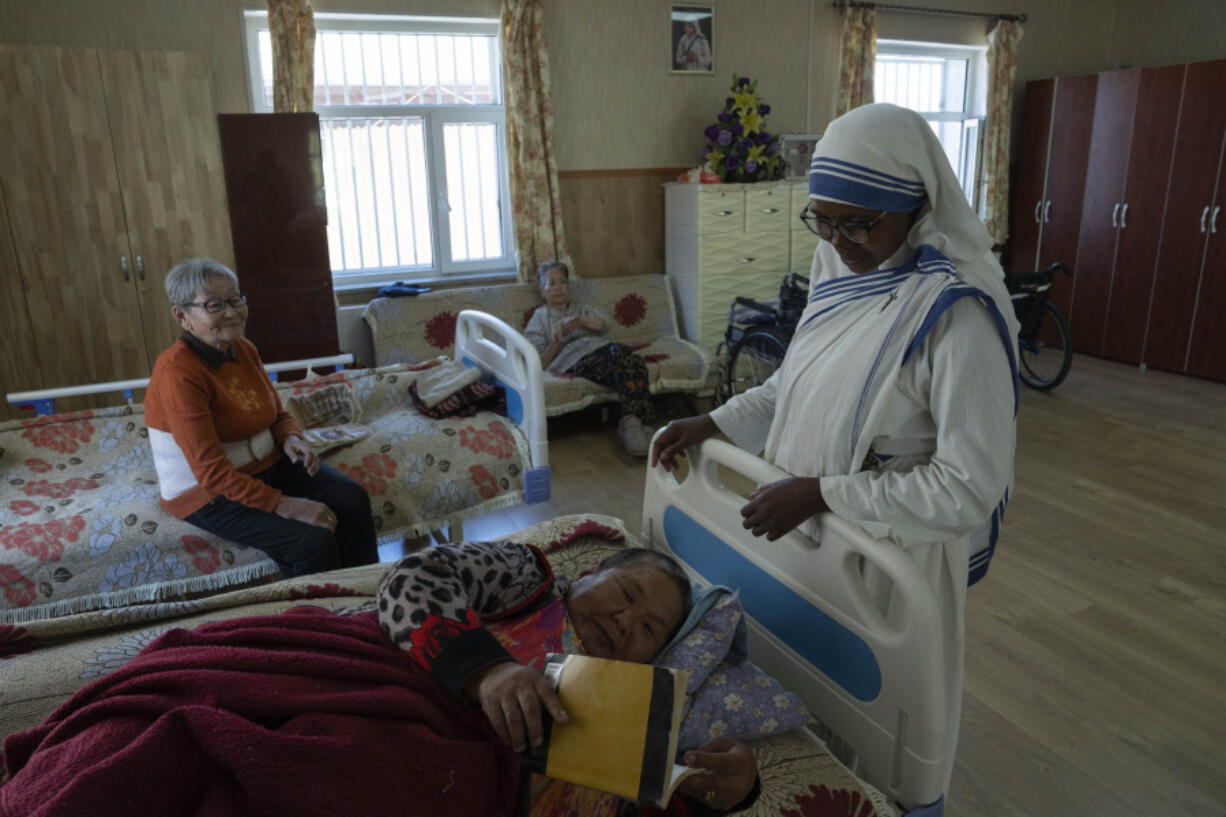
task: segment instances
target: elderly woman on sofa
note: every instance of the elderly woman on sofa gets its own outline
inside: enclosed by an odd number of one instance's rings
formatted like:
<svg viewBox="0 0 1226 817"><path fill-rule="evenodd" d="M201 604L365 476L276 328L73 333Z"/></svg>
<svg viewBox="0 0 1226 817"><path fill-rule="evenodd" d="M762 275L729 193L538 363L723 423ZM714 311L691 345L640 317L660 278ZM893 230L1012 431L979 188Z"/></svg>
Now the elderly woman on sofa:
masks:
<svg viewBox="0 0 1226 817"><path fill-rule="evenodd" d="M376 562L378 557L369 496L361 486L320 462L294 419L285 411L254 346L244 335L249 310L234 271L211 259L193 258L176 265L166 276L165 287L173 314L183 331L179 339L157 358L146 396L145 417L164 507L173 515L220 537L262 550L275 560L284 575L293 576Z"/></svg>

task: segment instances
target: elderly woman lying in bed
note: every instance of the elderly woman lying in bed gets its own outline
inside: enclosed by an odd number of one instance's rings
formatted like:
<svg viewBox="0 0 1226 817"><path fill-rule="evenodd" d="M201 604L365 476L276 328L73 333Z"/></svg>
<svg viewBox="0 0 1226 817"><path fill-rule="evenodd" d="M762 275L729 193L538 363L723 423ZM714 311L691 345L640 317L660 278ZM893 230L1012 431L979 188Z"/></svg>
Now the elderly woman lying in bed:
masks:
<svg viewBox="0 0 1226 817"><path fill-rule="evenodd" d="M533 797L532 814L554 813L568 785L539 779L526 791L515 751L540 740L542 709L563 722L567 717L553 691L531 667L548 652L573 652L643 662L653 659L680 628L690 605L688 580L676 565L656 552L632 549L618 552L572 582L554 578L544 555L531 546L503 542L447 545L404 558L384 577L376 600L344 616L305 606L278 616L239 618L168 632L121 668L87 686L59 707L41 726L5 740L0 815L175 813L218 814L517 814L525 797ZM721 736L686 754L686 763L710 770L685 780L669 811L682 814L718 814L749 806L759 790L755 757L746 744ZM616 813L616 798L580 790L597 814Z"/></svg>

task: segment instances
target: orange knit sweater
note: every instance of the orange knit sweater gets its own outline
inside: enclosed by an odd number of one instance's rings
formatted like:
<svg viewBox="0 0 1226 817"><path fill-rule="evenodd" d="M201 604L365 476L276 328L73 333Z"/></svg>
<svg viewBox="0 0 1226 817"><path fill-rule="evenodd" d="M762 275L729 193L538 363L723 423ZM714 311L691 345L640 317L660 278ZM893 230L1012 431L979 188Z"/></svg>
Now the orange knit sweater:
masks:
<svg viewBox="0 0 1226 817"><path fill-rule="evenodd" d="M301 428L284 409L253 344L244 338L235 343L236 360L226 360L215 370L181 339L158 356L145 398L145 420L148 427L171 434L190 467L197 485L162 503L166 510L182 520L218 496L272 513L282 492L250 476L274 465L283 454L283 444L289 436L302 434ZM267 429L271 431L276 445L270 454L236 469L227 458L220 443L246 440Z"/></svg>

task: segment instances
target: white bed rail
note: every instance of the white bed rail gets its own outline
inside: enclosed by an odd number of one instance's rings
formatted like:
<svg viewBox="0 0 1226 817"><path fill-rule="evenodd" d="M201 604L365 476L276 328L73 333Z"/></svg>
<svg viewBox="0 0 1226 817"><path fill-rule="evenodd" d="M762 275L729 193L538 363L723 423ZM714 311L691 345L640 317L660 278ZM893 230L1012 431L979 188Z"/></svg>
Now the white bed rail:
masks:
<svg viewBox="0 0 1226 817"><path fill-rule="evenodd" d="M525 501L531 503L548 500L550 495L550 476L544 394L539 354L522 334L500 319L487 313L475 310L462 310L457 318L454 357L470 366L479 366L506 390L508 417L522 427L529 443L531 467L524 473Z"/></svg>
<svg viewBox="0 0 1226 817"><path fill-rule="evenodd" d="M21 406L29 405L34 407L37 414L41 415L54 413L54 399L66 397L120 392L131 405L134 390L146 388L150 378L113 381L6 394L6 403ZM338 370L354 362L354 355L346 353L340 355L264 364L274 382L279 372L290 370L305 369L310 373L315 367L334 367Z"/></svg>
<svg viewBox="0 0 1226 817"><path fill-rule="evenodd" d="M817 718L851 746L856 754L855 772L912 810L932 805L939 815L950 725L946 711L941 614L935 595L924 575L898 546L872 538L857 526L832 514L823 515L820 543L794 531L773 542L754 537L742 527L741 509L747 500L726 486L720 478L720 465L761 485L788 477L783 471L725 442L710 440L689 454L689 472L681 482L661 467L648 468L644 499L643 538L654 547L671 553L704 582L739 588L749 627L752 659L800 696ZM869 597L861 569L861 560L873 564L892 581L903 601L903 614L888 622Z"/></svg>

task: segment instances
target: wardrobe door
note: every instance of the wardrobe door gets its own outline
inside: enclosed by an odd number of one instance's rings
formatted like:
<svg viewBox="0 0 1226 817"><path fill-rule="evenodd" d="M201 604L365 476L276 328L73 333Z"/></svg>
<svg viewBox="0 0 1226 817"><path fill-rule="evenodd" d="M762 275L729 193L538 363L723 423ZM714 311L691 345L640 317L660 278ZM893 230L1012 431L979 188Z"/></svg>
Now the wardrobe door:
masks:
<svg viewBox="0 0 1226 817"><path fill-rule="evenodd" d="M134 276L140 300L146 350L151 361L174 341L181 331L171 315L164 289L165 274L176 262L192 256L209 256L228 266L234 265L209 62L202 54L152 51L100 51L99 56L133 258Z"/></svg>
<svg viewBox="0 0 1226 817"><path fill-rule="evenodd" d="M0 355L0 394L36 390L44 387L41 370L38 364L33 330L26 310L20 275L2 187L0 184L0 324L5 327L4 353ZM23 414L3 400L0 404L0 418L9 419ZM3 90L0 86L0 104L4 104Z"/></svg>
<svg viewBox="0 0 1226 817"><path fill-rule="evenodd" d="M131 278L134 273L96 51L57 48L0 46L0 143L0 175L16 259L45 388L149 376L150 369L143 340L140 308Z"/></svg>
<svg viewBox="0 0 1226 817"><path fill-rule="evenodd" d="M1196 309L1189 346L1187 373L1226 382L1226 273L1226 218L1223 214L1226 193L1223 170L1226 166L1226 144L1219 155L1216 196L1207 219L1208 228L1206 250L1196 303Z"/></svg>
<svg viewBox="0 0 1226 817"><path fill-rule="evenodd" d="M1056 85L1056 79L1028 81L1025 90L1019 158L1013 190L1013 203L1009 242L1010 248L1008 265L1011 270L1021 272L1036 269L1047 168L1049 140L1052 127L1052 108Z"/></svg>
<svg viewBox="0 0 1226 817"><path fill-rule="evenodd" d="M1099 78L1091 140L1090 159L1087 170L1075 275L1074 296L1071 308L1070 323L1077 351L1098 354L1102 353L1107 304L1115 260L1119 218L1123 203L1123 192L1140 70L1102 73Z"/></svg>
<svg viewBox="0 0 1226 817"><path fill-rule="evenodd" d="M1097 74L1058 78L1052 124L1045 199L1041 214L1043 223L1041 244L1035 269L1046 268L1056 261L1072 267L1076 260L1098 80ZM1073 293L1074 280L1058 274L1053 279L1049 297L1065 314L1069 314Z"/></svg>
<svg viewBox="0 0 1226 817"><path fill-rule="evenodd" d="M1209 232L1209 221L1214 203L1214 191L1226 128L1226 105L1222 104L1221 89L1226 87L1226 60L1188 64L1171 174L1171 194L1167 198L1143 360L1149 366L1170 371L1185 370L1194 316L1210 317L1203 312L1196 312L1197 295ZM1219 215L1218 232L1214 237L1219 245L1225 223ZM1219 190L1217 197L1219 204L1224 196ZM1216 275L1226 274L1219 267Z"/></svg>
<svg viewBox="0 0 1226 817"><path fill-rule="evenodd" d="M237 272L249 298L250 314L247 333L267 363L338 354L339 346L326 227L327 217L323 186L322 157L317 114L222 114L218 118Z"/></svg>
<svg viewBox="0 0 1226 817"><path fill-rule="evenodd" d="M1103 355L1135 364L1141 361L1165 201L1167 197L1177 122L1186 66L1178 65L1141 71L1124 194L1119 220L1119 240L1107 311Z"/></svg>

